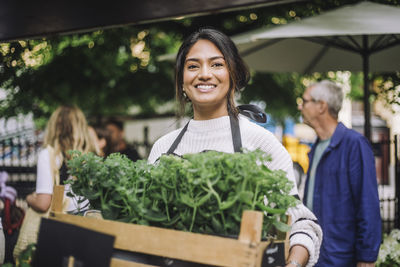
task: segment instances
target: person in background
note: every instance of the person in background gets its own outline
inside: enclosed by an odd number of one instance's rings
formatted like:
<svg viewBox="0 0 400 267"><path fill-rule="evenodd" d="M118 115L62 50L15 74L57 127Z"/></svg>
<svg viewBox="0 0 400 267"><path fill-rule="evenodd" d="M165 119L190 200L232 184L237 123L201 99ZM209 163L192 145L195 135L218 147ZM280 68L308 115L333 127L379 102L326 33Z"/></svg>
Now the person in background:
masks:
<svg viewBox="0 0 400 267"><path fill-rule="evenodd" d="M46 212L50 207L52 198L54 181L51 160L54 160L55 168L59 170L60 181L60 185L64 184L65 180L69 179L66 162L71 157L67 152L70 150L76 150L84 153L91 152L98 154L99 150L94 140L89 132L87 122L83 113L78 107L72 106L59 106L52 114L47 124L42 149L39 151L37 163L37 170L36 191L26 197L27 204L39 212ZM88 202L77 196L73 197L67 196L69 204L66 211L73 213L80 212L87 208ZM72 193L69 185L65 186L65 193L70 192ZM55 158L50 158L50 149L54 152Z"/></svg>
<svg viewBox="0 0 400 267"><path fill-rule="evenodd" d="M137 151L134 147L126 142L125 138L124 127L122 122L118 120L115 119L111 119L106 123L106 127L111 133L112 150L111 151L112 153L117 152L124 154L130 159L133 161L137 161L137 160L141 159L138 152Z"/></svg>
<svg viewBox="0 0 400 267"><path fill-rule="evenodd" d="M259 149L271 155L272 161L267 163L268 167L275 170L280 169L285 171L294 185L291 192L294 196L298 194L293 171L293 165L289 154L273 134L267 130L240 115L234 101L235 95L248 83L250 76L249 70L241 58L235 45L230 38L218 30L207 28L203 28L191 34L183 43L178 52L175 71L176 96L181 106L181 115L184 115L185 105L190 103L193 110L194 117L185 127L171 132L158 139L153 146L148 159L149 163L155 163L162 154L173 154L182 155L190 153L199 153L206 150L212 150L229 153L240 152L241 148L252 150ZM317 261L322 237L322 233L314 215L300 202L297 206L288 210L292 218L290 241L290 251L286 267L313 266Z"/></svg>
<svg viewBox="0 0 400 267"><path fill-rule="evenodd" d="M111 131L104 127L98 126L89 126L89 131L91 135L94 139L97 144L97 145L100 150L99 155L105 158L112 153L112 148Z"/></svg>
<svg viewBox="0 0 400 267"><path fill-rule="evenodd" d="M319 261L316 266L373 266L378 254L381 241L381 227L380 206L378 192L374 157L370 143L365 137L353 130L346 128L342 123L338 122L338 114L341 108L343 97L342 88L330 81L324 80L308 87L298 103L298 107L302 114L304 122L314 129L318 138L314 144L309 155L310 166L305 187L304 202L315 214L323 230L324 239L321 248Z"/></svg>
<svg viewBox="0 0 400 267"><path fill-rule="evenodd" d="M9 177L8 173L4 171L0 171L0 199L2 203L2 208L0 220L0 265L4 262L13 262L13 249L17 240L18 235L24 216L24 210L16 205L16 202L18 194L16 189L12 187L7 185Z"/></svg>

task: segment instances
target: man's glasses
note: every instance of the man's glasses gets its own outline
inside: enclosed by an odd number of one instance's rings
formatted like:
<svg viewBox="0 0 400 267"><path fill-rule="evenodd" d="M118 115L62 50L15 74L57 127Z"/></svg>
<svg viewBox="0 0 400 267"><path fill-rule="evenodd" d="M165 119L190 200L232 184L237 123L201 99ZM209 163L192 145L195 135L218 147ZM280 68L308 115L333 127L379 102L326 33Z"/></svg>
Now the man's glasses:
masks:
<svg viewBox="0 0 400 267"><path fill-rule="evenodd" d="M313 99L306 99L302 97L298 97L296 100L297 105L303 106L308 102L315 102L315 100Z"/></svg>

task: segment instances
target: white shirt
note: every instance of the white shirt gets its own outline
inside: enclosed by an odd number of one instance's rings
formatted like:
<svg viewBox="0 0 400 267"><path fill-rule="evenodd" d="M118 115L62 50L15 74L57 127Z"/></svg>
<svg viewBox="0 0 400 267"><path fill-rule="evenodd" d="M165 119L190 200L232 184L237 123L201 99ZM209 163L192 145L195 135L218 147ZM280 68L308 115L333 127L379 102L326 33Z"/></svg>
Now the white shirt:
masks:
<svg viewBox="0 0 400 267"><path fill-rule="evenodd" d="M37 166L36 194L48 194L52 195L53 193L54 180L51 172L50 157L49 152L47 148L44 148L39 151L37 165ZM67 192L72 192L69 184L65 185L64 197L69 199L68 205L67 212L72 212L81 211L87 209L89 203L87 199L79 205L77 201L84 198L78 196L72 197L67 196ZM58 156L56 159L56 165L60 166L61 160Z"/></svg>

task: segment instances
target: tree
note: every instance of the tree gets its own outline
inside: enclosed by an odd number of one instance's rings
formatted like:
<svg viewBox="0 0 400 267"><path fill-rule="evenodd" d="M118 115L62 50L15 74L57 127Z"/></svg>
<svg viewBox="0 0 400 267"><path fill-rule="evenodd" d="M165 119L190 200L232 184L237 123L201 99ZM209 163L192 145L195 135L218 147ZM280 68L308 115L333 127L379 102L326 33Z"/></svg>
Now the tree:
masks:
<svg viewBox="0 0 400 267"><path fill-rule="evenodd" d="M374 79L375 83L374 89L375 89L374 93L375 97L383 101L387 106L390 110L394 111L394 109L399 110L400 104L400 71L395 73L382 73L375 75ZM395 105L398 108L394 108Z"/></svg>
<svg viewBox="0 0 400 267"><path fill-rule="evenodd" d="M24 40L8 43L0 43L0 86L7 94L6 99L0 99L0 117L8 117L23 113L33 112L35 118L46 117L60 104L75 104L81 107L88 116L99 118L110 115L132 115L131 106L137 106L141 116L157 116L159 106L174 99L173 63L156 61L158 56L176 51L183 38L201 26L212 26L232 35L263 26L282 24L316 14L341 5L357 2L356 0L316 0L284 5L187 18L143 25L129 26L78 34L51 37L37 40ZM296 114L295 98L302 92L293 89L301 86L300 77L290 74L268 74L255 73L252 78L252 82L242 94L242 101L261 100L266 101L268 111L278 117ZM398 0L376 2L399 4ZM173 115L173 107L162 112Z"/></svg>
<svg viewBox="0 0 400 267"><path fill-rule="evenodd" d="M23 41L2 45L4 68L4 79L2 85L8 92L8 97L0 102L0 114L7 117L20 113L33 112L36 117L47 116L60 104L76 104L93 116L122 113L133 104L140 104L144 113L151 113L154 105L170 99L174 92L168 89L173 88L171 76L172 72L167 63L154 64L154 57L150 57L149 43L153 44L151 52L166 53L168 48L174 45L174 39L155 29L145 30L138 28L119 28L110 30L70 36L62 36L50 39ZM158 90L164 86L165 90Z"/></svg>

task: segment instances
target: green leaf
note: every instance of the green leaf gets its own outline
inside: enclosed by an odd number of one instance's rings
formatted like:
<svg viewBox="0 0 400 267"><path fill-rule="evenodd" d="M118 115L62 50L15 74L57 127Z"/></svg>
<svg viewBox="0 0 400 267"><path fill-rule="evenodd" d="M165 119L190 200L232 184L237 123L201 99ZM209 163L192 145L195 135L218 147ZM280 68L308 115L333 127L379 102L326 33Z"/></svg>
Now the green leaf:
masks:
<svg viewBox="0 0 400 267"><path fill-rule="evenodd" d="M164 214L160 212L157 212L152 210L148 210L147 212L143 214L143 218L151 222L164 222L168 220L167 216Z"/></svg>
<svg viewBox="0 0 400 267"><path fill-rule="evenodd" d="M280 222L281 221L274 221L273 224L278 230L282 232L286 232L290 231L291 227L288 224Z"/></svg>
<svg viewBox="0 0 400 267"><path fill-rule="evenodd" d="M254 193L250 191L243 191L239 193L239 199L242 200L240 201L249 205L252 205L253 197L254 197Z"/></svg>
<svg viewBox="0 0 400 267"><path fill-rule="evenodd" d="M181 202L193 208L196 206L196 205L192 198L186 194L182 193L181 195L180 193Z"/></svg>
<svg viewBox="0 0 400 267"><path fill-rule="evenodd" d="M283 214L287 211L284 209L280 209L272 208L268 207L263 204L258 203L255 205L263 211L266 211L267 213L274 214Z"/></svg>

